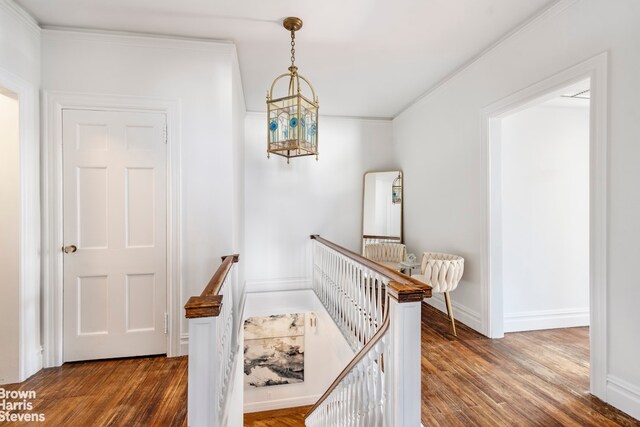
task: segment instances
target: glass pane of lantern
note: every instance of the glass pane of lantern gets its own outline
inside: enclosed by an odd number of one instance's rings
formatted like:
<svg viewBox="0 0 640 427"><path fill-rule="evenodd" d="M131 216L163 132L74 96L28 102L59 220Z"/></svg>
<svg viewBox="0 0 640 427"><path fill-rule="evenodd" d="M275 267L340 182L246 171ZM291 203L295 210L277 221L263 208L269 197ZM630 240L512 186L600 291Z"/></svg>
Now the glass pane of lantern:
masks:
<svg viewBox="0 0 640 427"><path fill-rule="evenodd" d="M286 144L288 139L288 126L287 126L289 115L288 108L270 109L269 116L269 138L271 146L271 149L283 148Z"/></svg>
<svg viewBox="0 0 640 427"><path fill-rule="evenodd" d="M296 102L291 108L291 112L289 120L290 139L292 140L293 145L297 145L299 130L298 106Z"/></svg>
<svg viewBox="0 0 640 427"><path fill-rule="evenodd" d="M301 97L300 104L300 123L301 147L312 153L317 153L317 108L310 101L303 97Z"/></svg>
<svg viewBox="0 0 640 427"><path fill-rule="evenodd" d="M293 96L269 102L269 115L268 130L270 150L285 150L297 147L297 128L297 96Z"/></svg>

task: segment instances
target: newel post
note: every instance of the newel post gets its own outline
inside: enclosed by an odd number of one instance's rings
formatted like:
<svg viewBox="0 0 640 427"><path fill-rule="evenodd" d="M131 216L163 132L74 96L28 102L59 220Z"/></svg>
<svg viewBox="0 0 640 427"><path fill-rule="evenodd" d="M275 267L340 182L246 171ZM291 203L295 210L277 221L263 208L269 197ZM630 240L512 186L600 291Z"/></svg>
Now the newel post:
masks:
<svg viewBox="0 0 640 427"><path fill-rule="evenodd" d="M221 369L224 364L226 355L221 351L222 342L224 338L225 323L223 304L228 304L232 307L235 299L233 295L234 289L222 289L233 264L238 262L239 255L230 255L222 257L222 263L200 296L191 297L185 306L185 314L189 324L188 358L188 411L187 415L189 427L201 427L218 426L224 409L221 405L223 394L229 391L223 389L223 379ZM236 330L232 326L230 339L233 346L237 343L236 339L233 335ZM228 292L223 296L224 291Z"/></svg>
<svg viewBox="0 0 640 427"><path fill-rule="evenodd" d="M388 414L388 425L402 427L421 426L421 303L425 292L421 289L390 282L388 288L390 296L389 301L389 315L391 319L388 344L390 363L384 367L388 370L387 393L391 410Z"/></svg>
<svg viewBox="0 0 640 427"><path fill-rule="evenodd" d="M219 383L221 377L215 371L219 364L220 355L217 350L218 336L217 322L220 321L218 317L189 318L189 355L188 378L188 427L215 426L220 417L220 409L218 405L220 398L221 387Z"/></svg>

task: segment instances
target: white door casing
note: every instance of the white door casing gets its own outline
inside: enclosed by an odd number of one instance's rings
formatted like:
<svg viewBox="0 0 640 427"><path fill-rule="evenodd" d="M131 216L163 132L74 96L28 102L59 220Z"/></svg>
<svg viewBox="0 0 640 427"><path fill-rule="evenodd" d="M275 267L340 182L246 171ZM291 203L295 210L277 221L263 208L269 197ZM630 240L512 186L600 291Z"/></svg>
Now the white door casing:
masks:
<svg viewBox="0 0 640 427"><path fill-rule="evenodd" d="M167 149L165 136L166 114L86 110L63 110L63 234L65 246L75 245L78 251L64 254L64 361L84 360L166 353L165 319L167 274Z"/></svg>

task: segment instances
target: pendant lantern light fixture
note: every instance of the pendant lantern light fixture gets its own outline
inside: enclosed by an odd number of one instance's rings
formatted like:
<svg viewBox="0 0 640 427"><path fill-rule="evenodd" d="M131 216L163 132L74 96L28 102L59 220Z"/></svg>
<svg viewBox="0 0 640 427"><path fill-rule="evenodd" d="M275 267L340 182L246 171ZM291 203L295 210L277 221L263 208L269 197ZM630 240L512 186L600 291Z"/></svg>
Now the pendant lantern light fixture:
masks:
<svg viewBox="0 0 640 427"><path fill-rule="evenodd" d="M401 204L402 202L402 176L401 172L399 172L398 177L394 179L394 180L392 184L392 204Z"/></svg>
<svg viewBox="0 0 640 427"><path fill-rule="evenodd" d="M283 20L283 27L291 33L291 64L288 72L276 77L267 93L266 101L267 105L267 158L272 154L286 157L288 164L291 157L314 156L318 159L318 99L312 86L308 80L298 73L298 69L295 63L295 33L302 28L303 23L301 19L294 17L289 17ZM273 92L277 82L289 76L287 92L283 91L277 95ZM304 83L307 90L302 90L301 83Z"/></svg>

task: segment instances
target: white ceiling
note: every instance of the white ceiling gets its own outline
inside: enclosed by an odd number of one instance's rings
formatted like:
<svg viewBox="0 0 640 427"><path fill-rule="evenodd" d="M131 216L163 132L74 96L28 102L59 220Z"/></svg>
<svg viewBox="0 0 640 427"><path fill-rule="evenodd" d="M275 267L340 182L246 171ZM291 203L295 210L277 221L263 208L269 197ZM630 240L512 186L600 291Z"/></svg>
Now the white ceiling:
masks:
<svg viewBox="0 0 640 427"><path fill-rule="evenodd" d="M289 64L289 33L280 26L285 16L300 16L304 21L304 28L297 33L297 63L300 73L312 82L319 96L321 114L392 118L420 95L540 10L556 0L326 0L309 1L293 0L63 0L16 0L43 25L163 34L231 40L237 45L247 107L251 111L264 111L266 90L275 76L286 71Z"/></svg>

